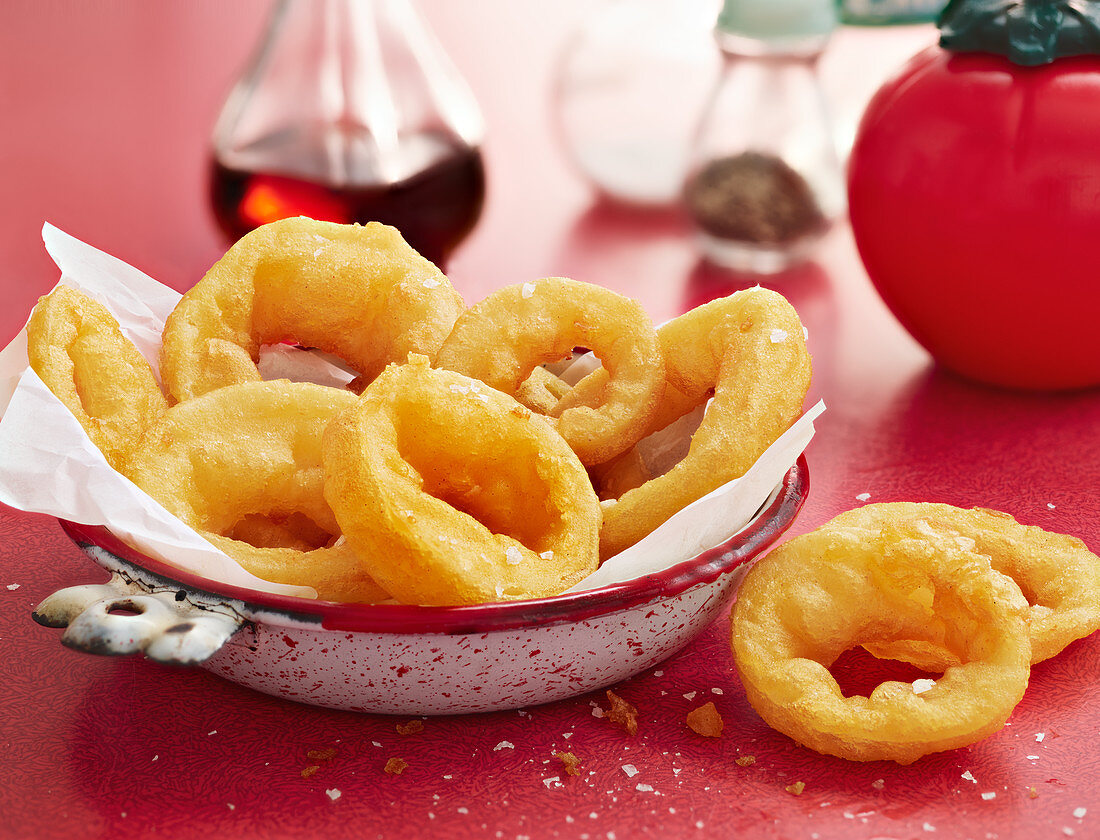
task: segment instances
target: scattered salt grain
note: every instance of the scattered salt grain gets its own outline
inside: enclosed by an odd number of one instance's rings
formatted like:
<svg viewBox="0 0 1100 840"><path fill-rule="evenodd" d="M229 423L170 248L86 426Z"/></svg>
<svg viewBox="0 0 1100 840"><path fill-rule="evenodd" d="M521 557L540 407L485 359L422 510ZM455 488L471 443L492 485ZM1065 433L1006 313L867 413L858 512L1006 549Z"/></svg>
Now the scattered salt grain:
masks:
<svg viewBox="0 0 1100 840"><path fill-rule="evenodd" d="M989 791L981 793L981 798L986 801L988 801L996 798L996 792Z"/></svg>
<svg viewBox="0 0 1100 840"><path fill-rule="evenodd" d="M653 676L656 677L662 677L664 673L663 670L657 670L653 672Z"/></svg>
<svg viewBox="0 0 1100 840"><path fill-rule="evenodd" d="M1029 760L1037 760L1041 757L1038 755L1028 755L1025 757Z"/></svg>
<svg viewBox="0 0 1100 840"><path fill-rule="evenodd" d="M1055 507L1056 507L1054 503L1047 503L1047 508L1051 510L1055 509Z"/></svg>
<svg viewBox="0 0 1100 840"><path fill-rule="evenodd" d="M962 773L961 776L962 779L969 781L975 784L978 783L976 779L971 772L972 771L967 770Z"/></svg>
<svg viewBox="0 0 1100 840"><path fill-rule="evenodd" d="M936 828L931 824L926 821L923 825L923 830L927 832L935 832Z"/></svg>
<svg viewBox="0 0 1100 840"><path fill-rule="evenodd" d="M631 778L636 775L640 772L634 765L630 764L624 764L621 768L626 775Z"/></svg>
<svg viewBox="0 0 1100 840"><path fill-rule="evenodd" d="M10 591L12 591L16 590L20 588L20 584L16 583L12 583L14 584L8 584L6 588Z"/></svg>
<svg viewBox="0 0 1100 840"><path fill-rule="evenodd" d="M378 747L383 747L381 743L377 741L372 741L373 746Z"/></svg>
<svg viewBox="0 0 1100 840"><path fill-rule="evenodd" d="M332 789L327 789L325 792L328 797L333 801L335 801L341 797L341 790L334 788Z"/></svg>
<svg viewBox="0 0 1100 840"><path fill-rule="evenodd" d="M231 803L227 803L227 808L231 811L235 810L235 805Z"/></svg>
<svg viewBox="0 0 1100 840"><path fill-rule="evenodd" d="M1086 814L1088 810L1084 807L1077 807L1073 812L1073 816L1078 819L1082 819Z"/></svg>
<svg viewBox="0 0 1100 840"><path fill-rule="evenodd" d="M857 494L855 498L860 501L867 501L871 498L871 494L867 492L862 492L864 493Z"/></svg>
<svg viewBox="0 0 1100 840"><path fill-rule="evenodd" d="M926 678L913 681L912 686L913 693L918 695L926 692L933 688L935 684L935 680Z"/></svg>
<svg viewBox="0 0 1100 840"><path fill-rule="evenodd" d="M788 332L779 328L773 328L770 333L770 339L771 343L776 344L784 342L788 336Z"/></svg>
<svg viewBox="0 0 1100 840"><path fill-rule="evenodd" d="M653 792L654 790L653 786L648 784L639 783L635 788L640 792Z"/></svg>
<svg viewBox="0 0 1100 840"><path fill-rule="evenodd" d="M711 689L711 693L718 695L723 695L724 693L722 689L716 687L712 687Z"/></svg>
<svg viewBox="0 0 1100 840"><path fill-rule="evenodd" d="M884 789L885 785L885 780L881 778L874 780L871 784L872 788L879 790Z"/></svg>
<svg viewBox="0 0 1100 840"><path fill-rule="evenodd" d="M523 299L527 299L531 298L536 290L535 284L526 281L521 288L521 295Z"/></svg>
<svg viewBox="0 0 1100 840"><path fill-rule="evenodd" d="M495 751L506 749L514 749L514 744L506 740L504 740L497 744L493 749Z"/></svg>
<svg viewBox="0 0 1100 840"><path fill-rule="evenodd" d="M604 710L600 707L594 704L591 711L593 717L600 718L604 718L605 714Z"/></svg>
<svg viewBox="0 0 1100 840"><path fill-rule="evenodd" d="M1035 740L1038 742L1042 742L1045 738L1045 733L1040 732L1036 734Z"/></svg>
<svg viewBox="0 0 1100 840"><path fill-rule="evenodd" d="M547 789L549 789L555 786L561 787L562 785L559 776L552 776L554 777L549 777L542 780Z"/></svg>
<svg viewBox="0 0 1100 840"><path fill-rule="evenodd" d="M217 730L213 730L208 733L208 736L211 736L217 734Z"/></svg>
<svg viewBox="0 0 1100 840"><path fill-rule="evenodd" d="M506 562L510 565L517 565L523 562L523 557L519 549L514 546L510 546L505 550Z"/></svg>
<svg viewBox="0 0 1100 840"><path fill-rule="evenodd" d="M467 815L469 814L469 809L465 807L459 807L455 810L460 814Z"/></svg>
<svg viewBox="0 0 1100 840"><path fill-rule="evenodd" d="M697 692L692 691L682 695L685 699L689 700L693 700L696 696Z"/></svg>
<svg viewBox="0 0 1100 840"><path fill-rule="evenodd" d="M422 284L424 288L429 288L427 289L435 288L441 285L441 280L434 278L429 278L424 280Z"/></svg>

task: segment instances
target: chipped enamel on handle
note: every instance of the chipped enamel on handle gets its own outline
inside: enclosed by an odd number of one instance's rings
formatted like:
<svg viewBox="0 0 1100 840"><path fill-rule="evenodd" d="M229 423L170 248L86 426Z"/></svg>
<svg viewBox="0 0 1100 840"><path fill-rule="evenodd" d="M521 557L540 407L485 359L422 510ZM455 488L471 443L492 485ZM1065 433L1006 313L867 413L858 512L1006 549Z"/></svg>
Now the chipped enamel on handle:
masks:
<svg viewBox="0 0 1100 840"><path fill-rule="evenodd" d="M44 600L33 613L34 620L48 627L67 627L61 641L66 646L83 652L100 655L119 655L142 652L149 658L164 663L191 665L202 663L216 653L243 624L243 619L231 610L198 605L172 591L149 591L136 581L129 581L115 571L107 584L76 586L60 590Z"/></svg>

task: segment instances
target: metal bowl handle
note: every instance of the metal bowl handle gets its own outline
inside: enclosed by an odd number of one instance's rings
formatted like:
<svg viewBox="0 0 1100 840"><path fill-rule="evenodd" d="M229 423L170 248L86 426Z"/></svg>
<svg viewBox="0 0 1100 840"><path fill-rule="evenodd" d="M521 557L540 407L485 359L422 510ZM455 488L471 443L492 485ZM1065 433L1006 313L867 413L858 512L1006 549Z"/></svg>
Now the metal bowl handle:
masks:
<svg viewBox="0 0 1100 840"><path fill-rule="evenodd" d="M107 584L73 586L57 591L42 601L32 614L33 620L47 627L66 628L61 640L64 645L83 652L100 655L121 655L143 651L148 658L164 663L192 665L204 662L220 649L243 625L244 620L230 609L195 605L180 593L164 590L150 592L116 573Z"/></svg>

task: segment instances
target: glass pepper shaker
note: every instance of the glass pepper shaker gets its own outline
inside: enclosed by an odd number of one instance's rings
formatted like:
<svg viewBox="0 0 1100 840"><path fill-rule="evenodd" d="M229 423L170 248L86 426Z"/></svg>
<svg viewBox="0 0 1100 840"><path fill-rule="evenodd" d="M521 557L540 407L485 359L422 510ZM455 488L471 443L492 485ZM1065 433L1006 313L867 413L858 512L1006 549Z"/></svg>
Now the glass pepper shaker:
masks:
<svg viewBox="0 0 1100 840"><path fill-rule="evenodd" d="M278 0L261 44L225 102L214 129L210 195L219 225L232 240L267 222L297 214L340 223L379 221L395 226L420 254L440 265L477 222L484 201L485 178L480 146L483 135L483 117L471 92L409 0Z"/></svg>
<svg viewBox="0 0 1100 840"><path fill-rule="evenodd" d="M815 66L837 21L834 0L726 0L713 31L724 58L724 69L697 130L690 168L682 197L696 227L701 250L710 261L735 270L773 274L805 260L844 207L843 178Z"/></svg>

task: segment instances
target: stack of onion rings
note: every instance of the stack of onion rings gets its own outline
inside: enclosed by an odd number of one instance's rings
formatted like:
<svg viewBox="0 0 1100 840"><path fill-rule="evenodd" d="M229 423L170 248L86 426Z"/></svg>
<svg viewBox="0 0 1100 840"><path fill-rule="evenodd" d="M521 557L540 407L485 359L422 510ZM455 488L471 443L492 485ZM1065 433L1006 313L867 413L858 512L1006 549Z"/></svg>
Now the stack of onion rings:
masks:
<svg viewBox="0 0 1100 840"><path fill-rule="evenodd" d="M335 388L280 380L229 385L174 406L145 434L126 471L133 482L254 575L273 582L314 587L322 599L370 603L389 597L366 573L352 548L339 539L339 527L324 497L321 452L322 432L339 411L355 405L355 395ZM312 546L313 534L302 540L303 528L293 526L297 518L330 538L324 545ZM249 536L267 546L257 546L229 535Z"/></svg>
<svg viewBox="0 0 1100 840"><path fill-rule="evenodd" d="M102 304L69 287L60 286L39 301L27 324L28 355L31 367L58 398L74 415L114 469L124 471L143 430L157 421L167 409L168 404L149 364L129 339L124 336L116 320Z"/></svg>
<svg viewBox="0 0 1100 840"><path fill-rule="evenodd" d="M409 247L394 228L379 224L346 225L295 218L264 225L239 240L181 300L169 317L164 330L161 370L168 393L181 402L220 386L261 379L256 367L261 345L291 341L340 356L369 382L390 361L403 360L410 351L434 356L463 308L461 298L441 271Z"/></svg>
<svg viewBox="0 0 1100 840"><path fill-rule="evenodd" d="M555 595L594 571L598 562L599 504L580 461L550 425L508 396L458 373L431 369L426 358L413 356L407 365L392 365L367 387L356 406L341 413L324 433L325 493L346 538L378 582L401 603L448 605Z"/></svg>

